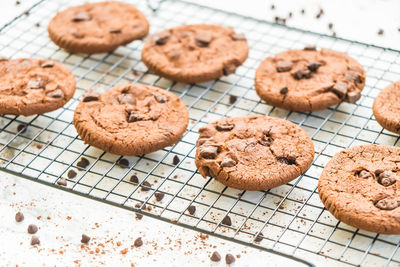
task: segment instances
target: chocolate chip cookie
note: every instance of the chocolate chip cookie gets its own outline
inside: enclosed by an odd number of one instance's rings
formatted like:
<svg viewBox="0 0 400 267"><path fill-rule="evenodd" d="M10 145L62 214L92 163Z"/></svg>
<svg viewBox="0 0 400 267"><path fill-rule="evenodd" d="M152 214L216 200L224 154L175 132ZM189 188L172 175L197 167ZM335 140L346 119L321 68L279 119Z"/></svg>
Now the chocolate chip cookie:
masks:
<svg viewBox="0 0 400 267"><path fill-rule="evenodd" d="M249 50L245 36L237 33L231 28L214 25L198 24L200 25L185 25L174 28L168 29L153 35L146 42L142 51L142 60L149 70L161 76L175 81L187 83L198 83L216 79L222 76L231 74L235 72L237 67L241 65L247 58Z"/></svg>
<svg viewBox="0 0 400 267"><path fill-rule="evenodd" d="M46 113L57 109L61 107L71 99L76 89L75 79L73 75L65 65L53 60L29 58L21 58L10 60L3 59L0 63L0 114L29 115Z"/></svg>
<svg viewBox="0 0 400 267"><path fill-rule="evenodd" d="M343 53L325 49L318 50L314 47L309 46L302 50L289 50L278 54L273 57L266 58L260 65L256 71L255 84L255 88L258 95L266 102L271 105L282 108L295 111L314 111L321 110L345 101L350 103L354 103L360 99L362 90L365 84L365 72L362 66L354 59Z"/></svg>
<svg viewBox="0 0 400 267"><path fill-rule="evenodd" d="M400 148L395 147L369 144L355 147L344 150L334 156L329 162L324 169L319 180L318 190L320 198L325 206L338 220L355 227L369 231L386 234L400 234L400 196L398 193L400 189Z"/></svg>
<svg viewBox="0 0 400 267"><path fill-rule="evenodd" d="M127 44L135 40L144 38L148 34L149 28L149 24L144 15L133 6L125 3L112 1L113 2L104 2L88 3L78 6L71 7L57 14L50 22L48 26L48 30L50 38L56 45L68 51L78 53L86 53L90 54L95 53L109 52L115 50L118 46Z"/></svg>
<svg viewBox="0 0 400 267"><path fill-rule="evenodd" d="M120 155L139 155L152 152L174 144L181 138L187 127L188 121L188 110L182 101L175 95L167 91L160 88L150 86L135 84L114 87L101 95L91 90L87 91L78 105L75 111L73 123L78 133L84 142L105 151Z"/></svg>
<svg viewBox="0 0 400 267"><path fill-rule="evenodd" d="M314 155L314 147L311 139L306 132L296 125L283 119L259 115L254 115L246 117L224 118L199 129L195 162L200 173L203 177L210 176L228 186L244 190L265 190L287 183L305 172L311 165Z"/></svg>
<svg viewBox="0 0 400 267"><path fill-rule="evenodd" d="M375 117L377 122L384 128L390 131L395 133L400 134L400 104L399 106L400 100L400 81L399 81L389 85L389 86L382 90L379 94L375 99L373 105L373 113Z"/></svg>

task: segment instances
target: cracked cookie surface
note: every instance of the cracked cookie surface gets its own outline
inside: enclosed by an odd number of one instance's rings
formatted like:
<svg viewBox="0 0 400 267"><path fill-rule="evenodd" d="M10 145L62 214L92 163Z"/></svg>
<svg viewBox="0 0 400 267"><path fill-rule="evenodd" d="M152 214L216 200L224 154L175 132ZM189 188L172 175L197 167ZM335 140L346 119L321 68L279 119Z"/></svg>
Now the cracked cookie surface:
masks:
<svg viewBox="0 0 400 267"><path fill-rule="evenodd" d="M58 13L50 22L48 28L49 37L58 46L68 51L76 53L89 53L87 54L109 52L115 50L118 46L127 44L135 40L144 38L148 34L149 28L149 24L144 15L132 5L120 2L95 2L71 7Z"/></svg>
<svg viewBox="0 0 400 267"><path fill-rule="evenodd" d="M362 66L354 59L343 53L325 49L318 50L313 47L308 47L302 50L289 50L267 58L261 63L256 72L255 81L255 88L258 95L266 102L271 105L294 111L312 111L321 110L345 101L351 103L355 103L361 96L361 92L365 84L365 72Z"/></svg>
<svg viewBox="0 0 400 267"><path fill-rule="evenodd" d="M355 147L344 150L334 156L329 162L324 169L319 180L318 189L320 198L327 209L330 212L339 220L354 227L374 232L386 234L400 234L400 197L399 193L400 189L400 148L396 147L369 144Z"/></svg>
<svg viewBox="0 0 400 267"><path fill-rule="evenodd" d="M21 58L10 60L3 59L0 63L0 114L29 115L46 113L57 109L61 107L71 99L76 89L75 78L68 68L62 64L54 60L30 58Z"/></svg>
<svg viewBox="0 0 400 267"><path fill-rule="evenodd" d="M289 182L304 173L311 165L314 155L314 147L311 139L306 132L296 125L283 119L260 115L253 115L244 117L224 118L199 129L195 162L200 173L203 177L210 176L228 186L244 190L266 190Z"/></svg>
<svg viewBox="0 0 400 267"><path fill-rule="evenodd" d="M181 138L187 127L189 118L187 109L183 102L176 96L172 93L160 88L149 86L136 84L134 85L127 85L117 86L100 95L92 90L87 91L78 105L75 111L73 123L78 133L84 142L105 151L120 155L139 155L153 152L174 144Z"/></svg>
<svg viewBox="0 0 400 267"><path fill-rule="evenodd" d="M142 60L149 70L161 76L175 81L187 83L197 83L211 80L234 73L237 67L241 65L247 58L249 50L245 36L234 32L232 28L214 25L200 24L196 25L184 25L162 31L151 36L146 42L142 51Z"/></svg>
<svg viewBox="0 0 400 267"><path fill-rule="evenodd" d="M384 128L390 131L395 133L400 134L400 81L391 84L380 92L378 96L375 99L373 105L373 113L375 117L377 122Z"/></svg>

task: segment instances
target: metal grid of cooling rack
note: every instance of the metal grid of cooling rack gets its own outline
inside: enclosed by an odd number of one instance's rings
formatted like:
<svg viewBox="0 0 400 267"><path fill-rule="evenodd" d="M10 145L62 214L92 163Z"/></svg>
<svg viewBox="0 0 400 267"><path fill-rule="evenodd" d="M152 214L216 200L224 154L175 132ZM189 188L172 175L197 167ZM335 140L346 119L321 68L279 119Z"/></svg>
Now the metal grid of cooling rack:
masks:
<svg viewBox="0 0 400 267"><path fill-rule="evenodd" d="M148 72L139 59L143 41L136 41L109 54L86 55L70 54L57 48L48 38L46 30L47 23L56 12L69 6L79 4L79 0L41 1L27 13L17 17L0 30L0 56L51 58L65 63L76 76L78 88L73 99L60 109L46 114L26 117L5 115L0 117L0 169L42 183L142 213L227 239L294 257L306 258L313 263L334 264L400 266L400 236L381 235L359 230L339 222L325 210L318 197L317 187L318 179L323 167L335 153L350 146L367 143L395 145L399 142L399 137L381 129L373 117L371 107L374 98L383 87L400 78L400 51L396 51L290 28L176 0L165 1L153 12L144 1L129 0L148 16L151 26L151 33L181 24L202 23L213 23L231 26L238 32L245 32L250 46L249 58L234 74L211 82L191 85L171 82ZM299 125L311 135L316 151L314 162L305 174L288 184L266 191L249 192L228 188L211 179L203 179L196 171L194 163L195 144L198 134L197 129L209 122L225 116L240 116L254 113L269 115L287 119ZM122 168L115 163L120 157L83 144L71 123L74 110L84 90L91 88L106 90L117 84L140 83L158 86L170 91L181 97L189 109L190 117L189 126L181 141L175 145L153 153L136 157L126 157L130 162L129 168ZM367 71L367 84L357 105L344 103L319 112L307 113L291 112L269 106L259 100L253 88L254 71L263 58L287 49L304 47L308 43L345 52L356 58ZM78 176L69 180L65 188L55 184L60 177L65 177L70 169L78 170ZM90 160L90 166L84 170L76 169L76 164L82 156ZM155 201L154 192L165 192L165 198L160 202ZM145 180L152 185L150 191L143 192L140 188ZM226 214L231 217L232 225L227 227L221 223ZM139 186L130 182L129 177L134 174L140 178ZM196 205L195 215L190 215L186 209L191 205ZM18 131L17 126L22 123L28 126L26 132ZM141 210L134 206L138 203L146 203L147 209ZM261 242L255 242L255 237L260 233L264 234ZM181 160L176 166L172 162L175 155ZM232 105L228 100L232 95L238 98Z"/></svg>

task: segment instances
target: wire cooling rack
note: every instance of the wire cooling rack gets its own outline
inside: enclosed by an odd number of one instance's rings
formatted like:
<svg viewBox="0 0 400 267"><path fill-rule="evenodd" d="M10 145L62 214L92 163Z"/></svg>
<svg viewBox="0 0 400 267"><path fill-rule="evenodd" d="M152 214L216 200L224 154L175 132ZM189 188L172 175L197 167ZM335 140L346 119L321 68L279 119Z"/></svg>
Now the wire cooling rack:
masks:
<svg viewBox="0 0 400 267"><path fill-rule="evenodd" d="M145 1L130 1L146 14L151 24L151 33L181 24L202 23L215 23L234 27L236 31L245 33L251 48L249 58L234 74L211 82L191 85L172 82L148 72L139 59L143 41L136 41L111 53L91 55L71 54L59 49L49 40L46 29L49 20L59 11L69 6L79 4L78 0L53 1L43 0L2 28L0 32L0 56L51 58L65 63L76 76L78 88L73 99L62 108L53 112L28 117L7 115L0 117L0 166L2 170L42 183L200 231L290 257L299 257L318 264L342 264L370 266L400 266L400 236L381 235L353 228L338 221L325 210L319 199L317 189L318 178L324 166L335 153L350 146L368 143L395 145L399 142L398 136L382 130L373 117L371 107L374 98L380 90L392 82L400 79L400 52L388 49L299 30L176 0L169 0L150 8ZM196 170L194 162L195 144L199 128L207 123L225 116L240 116L250 114L265 114L290 120L308 132L315 144L316 152L313 164L305 174L288 184L266 191L247 192L226 187L214 180L202 178ZM106 90L117 84L138 83L160 86L179 96L188 107L190 115L189 126L181 141L175 145L153 153L136 157L126 157L130 162L129 168L122 168L116 163L120 157L99 150L84 144L71 124L74 110L84 90L91 88ZM269 106L260 101L253 88L255 70L262 59L284 50L304 47L308 43L345 52L357 59L367 71L367 81L362 97L356 105L343 103L322 111L309 113L291 112ZM66 188L56 183L60 177L67 178L67 172L72 169L78 172L78 177L68 180ZM77 170L76 165L82 156L90 160L90 166L84 170ZM151 191L141 191L141 185L145 180L151 184ZM160 203L155 200L155 192L162 192L166 195ZM233 222L231 226L222 225L224 216L229 216ZM139 177L140 185L130 182L129 178L134 174ZM191 205L197 206L195 214L191 216L187 209ZM18 124L27 124L27 132L18 131ZM145 211L136 207L139 202L147 205ZM173 156L179 156L179 164L173 164ZM237 98L236 103L230 104L231 95ZM263 234L261 242L255 240L259 233Z"/></svg>

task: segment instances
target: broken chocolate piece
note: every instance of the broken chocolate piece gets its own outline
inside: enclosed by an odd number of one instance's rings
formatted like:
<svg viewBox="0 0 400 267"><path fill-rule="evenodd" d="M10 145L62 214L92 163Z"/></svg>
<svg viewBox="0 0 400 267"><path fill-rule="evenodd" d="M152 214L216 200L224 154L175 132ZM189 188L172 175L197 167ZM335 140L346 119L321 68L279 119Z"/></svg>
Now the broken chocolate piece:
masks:
<svg viewBox="0 0 400 267"><path fill-rule="evenodd" d="M307 65L308 70L310 70L311 72L315 72L319 69L318 68L322 66L322 63L320 62L312 62L308 64Z"/></svg>
<svg viewBox="0 0 400 267"><path fill-rule="evenodd" d="M86 21L91 19L91 16L86 12L80 12L78 13L74 16L73 21L76 22Z"/></svg>
<svg viewBox="0 0 400 267"><path fill-rule="evenodd" d="M155 98L158 103L164 103L168 101L167 97L163 95L154 95Z"/></svg>
<svg viewBox="0 0 400 267"><path fill-rule="evenodd" d="M193 205L191 205L188 207L188 211L190 215L194 215L196 211L196 207Z"/></svg>
<svg viewBox="0 0 400 267"><path fill-rule="evenodd" d="M88 102L95 101L99 100L99 93L95 92L94 90L90 89L91 90L87 90L84 95L82 101L84 102Z"/></svg>
<svg viewBox="0 0 400 267"><path fill-rule="evenodd" d="M227 262L225 263L229 265L235 262L235 257L231 254L226 254L225 261Z"/></svg>
<svg viewBox="0 0 400 267"><path fill-rule="evenodd" d="M142 238L140 237L138 238L134 241L134 246L137 247L141 247L143 244Z"/></svg>
<svg viewBox="0 0 400 267"><path fill-rule="evenodd" d="M228 215L226 216L225 216L221 222L221 224L229 226L233 225L232 224L231 219Z"/></svg>
<svg viewBox="0 0 400 267"><path fill-rule="evenodd" d="M383 199L382 199L376 202L375 205L378 208L382 210L392 210L398 207L399 205L398 201L393 197L388 197Z"/></svg>
<svg viewBox="0 0 400 267"><path fill-rule="evenodd" d="M17 212L15 216L16 223L17 222L22 222L24 220L24 216L22 212Z"/></svg>
<svg viewBox="0 0 400 267"><path fill-rule="evenodd" d="M173 158L173 165L175 165L179 164L180 160L178 156L176 154Z"/></svg>
<svg viewBox="0 0 400 267"><path fill-rule="evenodd" d="M246 38L244 34L242 33L237 34L239 33L237 33L235 33L231 35L232 40L237 41L246 40Z"/></svg>
<svg viewBox="0 0 400 267"><path fill-rule="evenodd" d="M277 72L287 72L291 70L293 66L293 63L290 61L278 61L276 64L276 68Z"/></svg>
<svg viewBox="0 0 400 267"><path fill-rule="evenodd" d="M290 157L277 157L277 161L281 163L283 163L287 165L295 165L296 163L296 158L292 157L288 156Z"/></svg>
<svg viewBox="0 0 400 267"><path fill-rule="evenodd" d="M377 182L382 185L386 187L393 185L395 182L396 184L396 179L394 177L395 174L391 171L385 171L381 173L380 173L378 177L377 178Z"/></svg>
<svg viewBox="0 0 400 267"><path fill-rule="evenodd" d="M221 259L221 258L220 254L216 251L214 251L211 257L210 256L211 261L215 262L219 262Z"/></svg>
<svg viewBox="0 0 400 267"><path fill-rule="evenodd" d="M316 46L312 45L308 45L306 46L305 46L303 50L310 51L316 51L316 49L317 51Z"/></svg>
<svg viewBox="0 0 400 267"><path fill-rule="evenodd" d="M61 89L57 89L53 91L47 93L46 96L53 98L62 98L64 97L64 93Z"/></svg>
<svg viewBox="0 0 400 267"><path fill-rule="evenodd" d="M370 172L364 169L360 171L355 174L361 178L365 179L372 178L373 176Z"/></svg>
<svg viewBox="0 0 400 267"><path fill-rule="evenodd" d="M220 166L223 167L232 167L236 165L237 163L236 161L229 157L226 157L221 161Z"/></svg>
<svg viewBox="0 0 400 267"><path fill-rule="evenodd" d="M54 66L54 62L51 60L48 60L44 61L41 65L42 68L50 68Z"/></svg>
<svg viewBox="0 0 400 267"><path fill-rule="evenodd" d="M216 129L219 131L229 131L233 129L234 128L234 124L226 123L224 124L218 124L216 125Z"/></svg>
<svg viewBox="0 0 400 267"><path fill-rule="evenodd" d="M40 241L38 237L34 235L35 236L32 236L30 244L33 246L36 245L40 245Z"/></svg>
<svg viewBox="0 0 400 267"><path fill-rule="evenodd" d="M331 91L335 94L340 98L343 98L346 94L348 89L347 88L347 83L340 81L333 86Z"/></svg>
<svg viewBox="0 0 400 267"><path fill-rule="evenodd" d="M158 45L163 45L167 43L170 37L170 34L166 32L164 32L154 35L153 39L155 44Z"/></svg>
<svg viewBox="0 0 400 267"><path fill-rule="evenodd" d="M212 39L212 35L210 33L206 32L200 32L195 35L195 37L196 45L200 47L206 47L211 43Z"/></svg>
<svg viewBox="0 0 400 267"><path fill-rule="evenodd" d="M58 185L63 186L67 186L67 180L64 178L60 178L57 182Z"/></svg>
<svg viewBox="0 0 400 267"><path fill-rule="evenodd" d="M84 234L82 234L81 243L87 244L90 240L91 239L88 235Z"/></svg>
<svg viewBox="0 0 400 267"><path fill-rule="evenodd" d="M154 194L157 201L161 201L164 197L164 193L157 192Z"/></svg>
<svg viewBox="0 0 400 267"><path fill-rule="evenodd" d="M214 146L203 146L199 148L200 150L200 156L206 159L215 159L218 153L218 147Z"/></svg>
<svg viewBox="0 0 400 267"><path fill-rule="evenodd" d="M34 224L31 224L29 225L27 230L29 234L34 234L38 231L38 227Z"/></svg>
<svg viewBox="0 0 400 267"><path fill-rule="evenodd" d="M90 163L89 160L84 157L83 156L77 164L77 166L84 169L88 166L89 166Z"/></svg>

